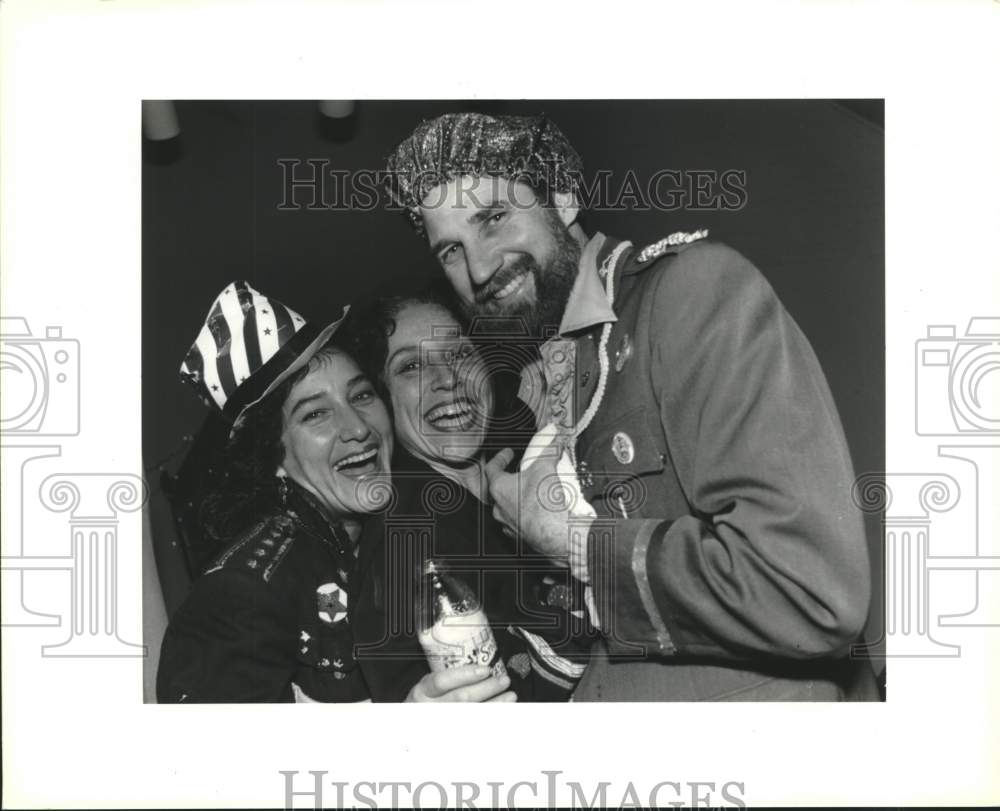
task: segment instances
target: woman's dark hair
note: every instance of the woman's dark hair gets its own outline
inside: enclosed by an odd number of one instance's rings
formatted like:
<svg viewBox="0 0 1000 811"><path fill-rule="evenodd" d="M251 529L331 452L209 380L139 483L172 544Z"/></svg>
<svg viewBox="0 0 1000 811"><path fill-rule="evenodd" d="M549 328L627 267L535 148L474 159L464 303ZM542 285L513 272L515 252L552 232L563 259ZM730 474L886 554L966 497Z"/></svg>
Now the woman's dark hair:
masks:
<svg viewBox="0 0 1000 811"><path fill-rule="evenodd" d="M384 295L371 299L352 309L347 321L342 328L347 350L355 359L364 373L372 380L387 407L391 408L388 392L383 378L385 365L388 355L388 339L396 331L398 315L410 305L421 304L437 305L448 311L465 329L466 323L460 304L448 282L440 281L429 284L414 292L400 295Z"/></svg>
<svg viewBox="0 0 1000 811"><path fill-rule="evenodd" d="M307 364L293 374L262 400L247 410L231 434L223 455L219 481L206 495L200 513L201 525L206 542L218 552L240 532L281 506L279 479L275 474L284 457L285 450L281 440L283 425L282 407L294 386L303 379L314 366L315 359L338 351L351 352L336 335L315 353Z"/></svg>

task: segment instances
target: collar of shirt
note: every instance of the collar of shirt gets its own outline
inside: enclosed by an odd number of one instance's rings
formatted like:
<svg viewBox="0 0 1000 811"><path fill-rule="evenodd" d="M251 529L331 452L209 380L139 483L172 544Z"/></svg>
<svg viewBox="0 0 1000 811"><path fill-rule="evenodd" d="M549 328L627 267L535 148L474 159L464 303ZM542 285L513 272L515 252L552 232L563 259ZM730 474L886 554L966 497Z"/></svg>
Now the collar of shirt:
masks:
<svg viewBox="0 0 1000 811"><path fill-rule="evenodd" d="M617 317L607 299L606 293L598 272L599 262L606 257L616 243L598 231L586 244L581 254L578 273L569 295L560 326L559 335L564 336L601 324L617 321Z"/></svg>

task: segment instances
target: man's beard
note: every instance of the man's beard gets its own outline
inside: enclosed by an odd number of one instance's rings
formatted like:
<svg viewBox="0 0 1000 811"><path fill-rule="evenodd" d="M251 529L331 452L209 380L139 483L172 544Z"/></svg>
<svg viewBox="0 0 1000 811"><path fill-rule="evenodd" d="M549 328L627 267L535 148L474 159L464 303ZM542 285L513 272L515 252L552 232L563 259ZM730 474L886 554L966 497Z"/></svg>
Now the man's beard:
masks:
<svg viewBox="0 0 1000 811"><path fill-rule="evenodd" d="M521 319L532 337L541 338L557 333L578 271L581 247L554 211L546 209L547 225L555 243L555 252L544 270L530 254L524 254L509 265L501 269L475 294L474 315ZM535 296L533 301L522 300L509 304L494 298L494 294L524 272L530 272L534 280Z"/></svg>

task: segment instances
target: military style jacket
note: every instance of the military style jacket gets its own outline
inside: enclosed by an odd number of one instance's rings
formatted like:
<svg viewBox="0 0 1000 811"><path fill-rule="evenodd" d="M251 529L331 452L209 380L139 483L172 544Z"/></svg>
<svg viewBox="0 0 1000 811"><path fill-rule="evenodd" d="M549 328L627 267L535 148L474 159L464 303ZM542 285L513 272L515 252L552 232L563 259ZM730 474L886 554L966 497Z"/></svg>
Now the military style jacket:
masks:
<svg viewBox="0 0 1000 811"><path fill-rule="evenodd" d="M609 270L613 303L601 404L575 445L581 491L597 512L588 543L588 575L603 636L575 694L574 700L837 700L864 682L866 698L875 697L872 675L845 658L866 621L870 600L869 561L860 513L851 503L852 468L837 411L813 349L758 270L731 248L679 235L642 250L627 248L607 267L618 242L597 234L583 253L594 264L580 273ZM601 385L600 324L575 332L576 354L573 412L578 420Z"/></svg>
<svg viewBox="0 0 1000 811"><path fill-rule="evenodd" d="M158 702L285 702L300 701L351 702L369 699L366 682L355 658L348 589L356 563L354 550L344 531L326 520L308 493L289 480L290 488L286 508L257 522L243 533L193 585L192 592L173 617L163 640L157 682Z"/></svg>

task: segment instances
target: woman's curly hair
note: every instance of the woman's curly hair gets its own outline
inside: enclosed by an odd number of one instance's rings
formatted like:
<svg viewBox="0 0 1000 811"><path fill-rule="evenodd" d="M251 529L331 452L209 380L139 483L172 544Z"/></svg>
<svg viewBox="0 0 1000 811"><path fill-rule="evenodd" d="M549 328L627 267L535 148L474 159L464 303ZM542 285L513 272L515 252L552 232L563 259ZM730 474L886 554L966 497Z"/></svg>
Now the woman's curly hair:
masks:
<svg viewBox="0 0 1000 811"><path fill-rule="evenodd" d="M385 364L388 357L388 338L396 331L398 315L412 304L432 304L440 306L452 314L465 327L465 321L461 305L448 282L440 281L427 285L412 293L377 296L352 309L342 329L346 349L355 359L364 373L372 380L387 407L391 409L389 394L384 379Z"/></svg>
<svg viewBox="0 0 1000 811"><path fill-rule="evenodd" d="M293 387L305 377L321 357L338 351L350 353L341 340L334 337L315 353L307 364L282 383L264 399L247 410L234 428L223 453L219 481L206 495L200 511L200 520L205 540L215 548L211 551L220 552L239 533L263 518L281 509L280 480L275 474L286 454L282 443L283 423L282 408Z"/></svg>

